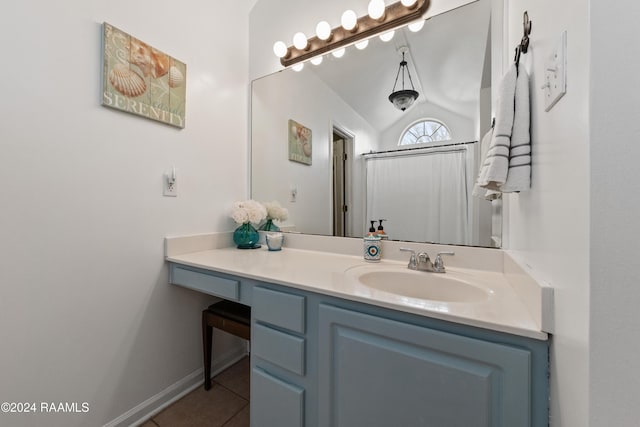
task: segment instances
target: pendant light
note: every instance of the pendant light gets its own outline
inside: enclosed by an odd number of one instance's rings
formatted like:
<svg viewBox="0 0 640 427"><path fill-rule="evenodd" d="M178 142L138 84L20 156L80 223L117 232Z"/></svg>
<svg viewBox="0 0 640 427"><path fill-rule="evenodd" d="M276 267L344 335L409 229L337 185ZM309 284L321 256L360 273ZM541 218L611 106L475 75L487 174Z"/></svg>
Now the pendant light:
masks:
<svg viewBox="0 0 640 427"><path fill-rule="evenodd" d="M402 60L400 63L392 91L392 92L389 96L389 101L397 108L402 111L404 111L412 105L419 96L419 92L415 91L409 70L407 67L407 63L405 59L405 50L402 53ZM411 89L405 89L405 70L411 85ZM402 90L396 90L396 86L401 73L402 75Z"/></svg>

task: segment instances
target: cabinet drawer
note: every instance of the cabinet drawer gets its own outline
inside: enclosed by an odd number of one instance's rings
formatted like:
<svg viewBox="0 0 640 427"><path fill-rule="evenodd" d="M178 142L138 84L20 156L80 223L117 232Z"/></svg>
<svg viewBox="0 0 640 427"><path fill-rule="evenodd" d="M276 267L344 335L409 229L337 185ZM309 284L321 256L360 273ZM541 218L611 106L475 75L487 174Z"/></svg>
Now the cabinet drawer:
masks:
<svg viewBox="0 0 640 427"><path fill-rule="evenodd" d="M251 425L254 427L296 427L304 425L304 389L274 377L263 370L254 368L252 371L251 382L251 395L261 397L250 400L251 410Z"/></svg>
<svg viewBox="0 0 640 427"><path fill-rule="evenodd" d="M176 266L172 266L171 275L171 283L208 294L226 299L239 301L239 294L240 282L236 280L232 280L198 272L180 267Z"/></svg>
<svg viewBox="0 0 640 427"><path fill-rule="evenodd" d="M299 375L305 375L305 339L284 333L259 324L254 324L252 329L251 344L251 350L254 355L290 371Z"/></svg>
<svg viewBox="0 0 640 427"><path fill-rule="evenodd" d="M260 287L256 287L253 291L252 313L257 320L294 331L300 333L305 333L305 297L272 290Z"/></svg>

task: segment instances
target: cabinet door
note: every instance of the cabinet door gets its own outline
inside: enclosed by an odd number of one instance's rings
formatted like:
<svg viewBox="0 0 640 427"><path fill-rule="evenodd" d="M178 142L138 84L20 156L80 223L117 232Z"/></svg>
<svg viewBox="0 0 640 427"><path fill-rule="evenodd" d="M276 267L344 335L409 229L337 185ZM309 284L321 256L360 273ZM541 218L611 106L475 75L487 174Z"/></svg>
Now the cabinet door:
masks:
<svg viewBox="0 0 640 427"><path fill-rule="evenodd" d="M319 426L336 427L386 427L391 426L470 427L525 427L530 425L530 351L465 337L321 304L319 315Z"/></svg>
<svg viewBox="0 0 640 427"><path fill-rule="evenodd" d="M304 389L281 380L258 368L253 368L251 378L251 394L250 404L251 406L251 427L302 427L304 423Z"/></svg>

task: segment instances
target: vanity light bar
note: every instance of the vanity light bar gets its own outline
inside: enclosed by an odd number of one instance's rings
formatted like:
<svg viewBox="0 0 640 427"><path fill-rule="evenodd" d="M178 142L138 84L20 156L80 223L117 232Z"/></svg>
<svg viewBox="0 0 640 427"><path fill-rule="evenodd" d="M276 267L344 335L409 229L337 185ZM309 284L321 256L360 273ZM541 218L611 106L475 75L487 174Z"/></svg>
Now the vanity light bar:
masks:
<svg viewBox="0 0 640 427"><path fill-rule="evenodd" d="M283 66L287 67L311 58L374 36L399 27L417 20L423 17L430 5L430 0L417 0L411 7L404 6L401 0L386 7L382 19L374 19L367 15L358 18L356 26L353 30L346 30L341 26L332 29L330 37L326 40L321 40L316 36L309 38L306 48L299 49L294 46L289 46L285 55L279 59Z"/></svg>

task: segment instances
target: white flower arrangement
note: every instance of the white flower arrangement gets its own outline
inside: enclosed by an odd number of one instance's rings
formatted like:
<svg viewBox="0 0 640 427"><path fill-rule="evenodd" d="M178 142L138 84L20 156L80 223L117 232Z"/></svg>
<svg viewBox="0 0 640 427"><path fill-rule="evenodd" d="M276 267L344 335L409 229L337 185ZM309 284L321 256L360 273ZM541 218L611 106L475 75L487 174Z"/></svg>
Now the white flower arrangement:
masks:
<svg viewBox="0 0 640 427"><path fill-rule="evenodd" d="M266 209L267 213L267 218L274 220L283 221L287 220L288 216L288 210L280 205L277 201L269 202L263 204Z"/></svg>
<svg viewBox="0 0 640 427"><path fill-rule="evenodd" d="M252 223L257 224L267 217L267 209L260 203L253 200L247 200L239 202L235 202L232 207L231 216L235 222L239 224Z"/></svg>

